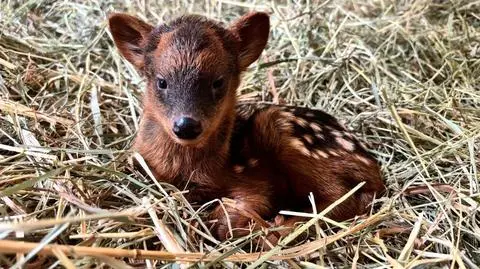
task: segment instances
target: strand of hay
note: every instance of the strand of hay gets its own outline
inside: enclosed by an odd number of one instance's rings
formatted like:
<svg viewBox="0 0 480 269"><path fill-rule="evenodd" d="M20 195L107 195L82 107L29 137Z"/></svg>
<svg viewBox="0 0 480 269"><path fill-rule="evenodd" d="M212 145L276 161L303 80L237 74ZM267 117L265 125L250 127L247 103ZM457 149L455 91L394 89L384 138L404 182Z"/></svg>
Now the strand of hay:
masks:
<svg viewBox="0 0 480 269"><path fill-rule="evenodd" d="M156 259L166 261L199 262L202 261L211 261L217 259L220 254L190 253L175 253L164 251L156 251L137 249L126 249L64 245L53 244L49 244L37 253L44 255L55 255L53 251L55 249L62 251L66 255L75 257L84 256L106 256L116 258L151 259ZM370 226L375 225L389 216L385 209L369 217L362 222L343 231L331 236L307 243L298 247L287 248L283 250L276 250L274 254L264 258L266 260L285 260L303 257L317 250L335 242L349 235L354 234ZM0 253L8 253L12 254L23 253L27 253L38 246L38 243L34 243L9 240L0 240ZM257 261L265 253L259 252L244 254L232 254L231 256L225 257L224 261L241 262L250 262Z"/></svg>

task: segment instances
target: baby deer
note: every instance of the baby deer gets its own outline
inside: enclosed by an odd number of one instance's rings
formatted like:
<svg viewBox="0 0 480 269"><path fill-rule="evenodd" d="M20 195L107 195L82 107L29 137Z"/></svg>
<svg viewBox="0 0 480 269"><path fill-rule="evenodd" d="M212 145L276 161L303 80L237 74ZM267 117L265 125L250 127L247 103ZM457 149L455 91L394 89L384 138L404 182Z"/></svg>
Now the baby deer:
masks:
<svg viewBox="0 0 480 269"><path fill-rule="evenodd" d="M331 116L324 112L305 108L262 104L237 104L236 90L239 85L241 73L260 56L267 42L270 27L268 14L256 12L244 15L227 28L202 16L188 15L155 27L133 16L117 13L110 15L109 24L114 41L120 52L146 78L147 87L143 100L143 114L134 147L147 162L157 179L188 189L187 199L192 202L204 202L218 198L227 197L236 201L235 207L227 207L228 218L220 206L211 212L211 217L218 220L211 231L220 241L232 236L247 234L251 220L256 220L256 228L274 220L281 209L312 212L308 194L313 192L317 210L321 211L361 182L367 182L359 191L331 211L327 216L335 220L344 220L366 213L374 196L383 192L384 186L378 164L360 143ZM303 220L295 217L278 221L274 224L292 228L295 222ZM230 221L233 232L228 230L227 220Z"/></svg>

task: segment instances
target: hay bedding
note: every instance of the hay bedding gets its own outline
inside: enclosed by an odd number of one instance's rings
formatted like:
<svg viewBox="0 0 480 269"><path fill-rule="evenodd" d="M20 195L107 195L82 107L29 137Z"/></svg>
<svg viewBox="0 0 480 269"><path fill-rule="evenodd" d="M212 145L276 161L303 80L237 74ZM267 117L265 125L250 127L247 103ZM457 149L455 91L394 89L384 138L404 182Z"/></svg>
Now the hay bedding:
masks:
<svg viewBox="0 0 480 269"><path fill-rule="evenodd" d="M265 265L282 268L354 267L359 268L383 267L406 268L416 267L475 268L480 266L479 188L480 78L480 3L476 1L280 1L271 3L226 1L160 1L154 4L143 1L103 1L1 1L0 9L0 216L4 218L0 224L0 240L27 241L34 245L0 241L0 264L5 267L26 265L41 268L61 266L68 268L106 267L121 268L169 265L175 258L188 261L188 265L229 267ZM112 10L129 12L155 23L185 12L195 12L228 22L252 8L272 12L272 27L269 45L259 62L250 69L239 92L244 100L265 100L321 108L337 116L367 142L382 164L389 191L388 196L377 200L373 214L349 222L329 224L331 229L313 229L309 239L292 248L276 248L268 253L249 253L249 245L256 234L235 241L219 243L210 236L201 220L203 209L188 204L177 190L132 170L128 149L141 113L139 98L144 85L137 73L119 55L106 28L106 14ZM41 255L35 255L37 243L69 245L76 248L44 247ZM199 224L195 227L189 225L195 218ZM164 251L189 253L173 255ZM315 228L315 219L306 224ZM142 249L162 251L150 253Z"/></svg>

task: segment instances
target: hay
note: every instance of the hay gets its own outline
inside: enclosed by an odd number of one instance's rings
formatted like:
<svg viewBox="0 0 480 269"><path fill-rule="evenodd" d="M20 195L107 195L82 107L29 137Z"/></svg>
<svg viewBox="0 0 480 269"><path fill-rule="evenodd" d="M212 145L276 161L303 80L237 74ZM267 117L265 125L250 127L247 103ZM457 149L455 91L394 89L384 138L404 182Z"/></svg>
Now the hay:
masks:
<svg viewBox="0 0 480 269"><path fill-rule="evenodd" d="M185 257L180 265L235 267L256 265L255 261L280 268L367 267L411 268L416 266L462 268L480 268L479 174L480 94L480 1L409 0L399 1L283 1L263 3L258 1L156 1L75 1L1 1L0 6L0 214L0 265L8 266L29 264L47 268L61 264L67 268L106 267L123 268L167 265ZM244 238L221 243L210 235L202 218L206 208L188 204L179 190L140 174L132 168L129 149L141 112L139 99L145 83L127 62L120 57L106 28L106 14L111 11L124 11L157 23L186 12L195 12L228 22L250 9L271 11L272 30L268 47L258 63L252 66L245 76L239 94L245 100L274 101L320 108L335 115L367 142L382 164L389 191L387 196L376 200L376 212L349 222L338 223L327 220L331 228L310 233L308 240L295 246L274 249L271 253L252 253L254 238L263 235L260 231ZM166 254L158 261L152 256L142 256L147 250ZM12 244L8 240L32 242L33 244Z"/></svg>

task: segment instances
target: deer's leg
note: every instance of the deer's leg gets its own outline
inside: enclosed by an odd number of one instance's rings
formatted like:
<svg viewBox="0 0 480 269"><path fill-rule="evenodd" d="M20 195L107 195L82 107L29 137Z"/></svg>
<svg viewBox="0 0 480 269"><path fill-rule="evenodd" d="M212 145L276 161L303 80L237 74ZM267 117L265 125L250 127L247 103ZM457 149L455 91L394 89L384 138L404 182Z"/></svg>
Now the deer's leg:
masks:
<svg viewBox="0 0 480 269"><path fill-rule="evenodd" d="M222 206L218 205L213 211L210 216L211 219L216 221L213 226L212 231L214 236L220 240L224 240L230 237L239 237L247 235L253 230L259 229L263 227L268 229L269 225L264 219L272 214L271 205L267 197L252 192L244 195L238 195L236 199L230 200Z"/></svg>

